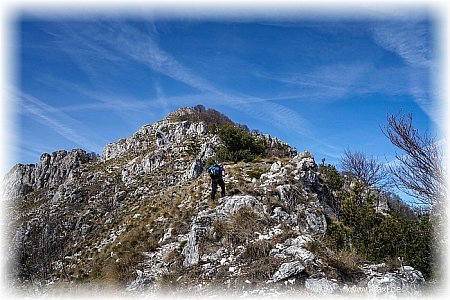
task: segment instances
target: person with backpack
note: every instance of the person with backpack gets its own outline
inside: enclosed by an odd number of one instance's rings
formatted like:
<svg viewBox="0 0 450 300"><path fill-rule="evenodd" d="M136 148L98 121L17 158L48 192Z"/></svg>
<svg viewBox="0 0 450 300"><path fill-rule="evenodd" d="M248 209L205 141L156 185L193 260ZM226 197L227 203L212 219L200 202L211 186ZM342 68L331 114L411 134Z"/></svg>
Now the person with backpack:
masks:
<svg viewBox="0 0 450 300"><path fill-rule="evenodd" d="M211 179L212 183L211 200L215 200L215 195L217 190L217 186L219 185L221 189L221 197L225 197L225 184L223 178L225 174L225 170L224 170L223 166L218 165L218 164L215 160L212 165L208 167L207 171Z"/></svg>

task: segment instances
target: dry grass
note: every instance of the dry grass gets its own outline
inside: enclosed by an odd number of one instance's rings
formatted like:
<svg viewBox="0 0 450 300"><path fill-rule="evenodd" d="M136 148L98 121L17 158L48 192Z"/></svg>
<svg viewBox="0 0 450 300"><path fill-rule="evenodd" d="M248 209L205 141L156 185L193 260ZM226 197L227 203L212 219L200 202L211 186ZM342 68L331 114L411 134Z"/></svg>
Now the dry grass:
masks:
<svg viewBox="0 0 450 300"><path fill-rule="evenodd" d="M225 220L215 221L213 225L216 238L226 243L224 244L234 245L246 243L250 241L254 236L257 231L262 231L268 223L268 220L265 219L251 209L244 207L231 216L229 220Z"/></svg>
<svg viewBox="0 0 450 300"><path fill-rule="evenodd" d="M252 242L247 244L245 250L240 257L241 259L246 260L251 260L251 261L263 258L268 256L273 246L271 242L266 240L262 240L260 241Z"/></svg>
<svg viewBox="0 0 450 300"><path fill-rule="evenodd" d="M319 240L315 240L306 244L306 248L318 257L321 258L325 266L324 270L330 278L334 278L348 282L354 282L360 279L364 274L362 270L359 266L365 261L363 257L355 251L345 250L332 251L328 248L327 248L323 242Z"/></svg>
<svg viewBox="0 0 450 300"><path fill-rule="evenodd" d="M266 256L259 259L255 260L248 264L243 268L246 274L246 278L252 281L265 281L271 278L272 275L277 271L280 266L284 261L283 259L274 257L270 257Z"/></svg>
<svg viewBox="0 0 450 300"><path fill-rule="evenodd" d="M326 263L336 271L336 277L346 281L353 281L358 279L365 274L359 266L359 265L363 260L361 256L354 251L341 250L327 256Z"/></svg>
<svg viewBox="0 0 450 300"><path fill-rule="evenodd" d="M298 232L293 230L292 228L287 225L285 225L281 227L282 233L278 235L276 235L273 239L273 244L282 243L285 241L290 238L295 238L299 236L299 234Z"/></svg>

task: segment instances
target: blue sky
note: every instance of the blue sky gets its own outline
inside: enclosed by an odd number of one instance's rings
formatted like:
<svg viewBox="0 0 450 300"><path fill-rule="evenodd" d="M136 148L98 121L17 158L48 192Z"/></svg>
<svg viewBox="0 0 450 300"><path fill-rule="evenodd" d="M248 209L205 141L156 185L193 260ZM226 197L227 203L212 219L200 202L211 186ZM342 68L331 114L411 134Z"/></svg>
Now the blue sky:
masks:
<svg viewBox="0 0 450 300"><path fill-rule="evenodd" d="M19 15L13 24L17 36L15 48L17 75L13 100L18 137L13 163L37 163L41 153L64 149L80 148L101 153L103 145L129 136L143 126L162 119L170 112L180 107L200 104L219 110L235 121L282 139L298 149L311 151L319 163L323 157L328 163L337 164L344 150L361 151L387 161L393 160L396 150L382 133L381 127L386 125L386 113L412 112L414 123L418 129L440 135L443 116L437 91L437 77L439 73L439 50L436 32L439 23L430 15L395 18L344 18L269 17L261 18L142 17L92 17L64 19Z"/></svg>

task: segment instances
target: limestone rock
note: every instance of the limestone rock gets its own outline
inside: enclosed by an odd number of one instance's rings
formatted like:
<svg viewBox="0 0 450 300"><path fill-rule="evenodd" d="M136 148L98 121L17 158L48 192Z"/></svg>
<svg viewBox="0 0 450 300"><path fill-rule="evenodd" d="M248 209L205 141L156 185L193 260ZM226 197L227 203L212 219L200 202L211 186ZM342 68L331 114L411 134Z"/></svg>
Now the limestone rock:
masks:
<svg viewBox="0 0 450 300"><path fill-rule="evenodd" d="M370 293L378 295L412 295L416 296L421 295L421 289L425 283L423 276L420 272L409 266L404 266L403 269L400 269L396 272L388 272L381 274L375 274L369 277L370 278L367 284L368 289Z"/></svg>
<svg viewBox="0 0 450 300"><path fill-rule="evenodd" d="M314 275L306 279L305 284L305 289L315 294L322 295L327 295L335 293L339 288L338 284L329 280L321 274L317 274L319 275Z"/></svg>
<svg viewBox="0 0 450 300"><path fill-rule="evenodd" d="M262 213L264 210L263 205L255 197L247 195L236 195L224 197L220 199L221 204L217 207L216 211L221 214L228 215L233 214L242 208L247 207L252 209L256 212Z"/></svg>
<svg viewBox="0 0 450 300"><path fill-rule="evenodd" d="M273 281L276 282L290 277L298 274L302 272L305 268L299 261L293 261L295 262L283 263L273 276Z"/></svg>
<svg viewBox="0 0 450 300"><path fill-rule="evenodd" d="M54 152L51 154L46 153L42 154L39 163L32 165L15 165L12 169L5 177L4 183L5 199L12 199L24 196L35 190L47 188L56 188L71 176L81 165L94 159L93 156L88 154L84 150L76 149L69 152L63 150Z"/></svg>

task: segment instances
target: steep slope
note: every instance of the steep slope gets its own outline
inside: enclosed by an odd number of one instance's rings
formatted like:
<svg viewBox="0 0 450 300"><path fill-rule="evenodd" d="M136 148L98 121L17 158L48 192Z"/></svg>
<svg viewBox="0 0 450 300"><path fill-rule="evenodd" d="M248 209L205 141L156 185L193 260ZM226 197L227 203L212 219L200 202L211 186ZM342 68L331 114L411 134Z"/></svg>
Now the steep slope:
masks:
<svg viewBox="0 0 450 300"><path fill-rule="evenodd" d="M314 251L317 240L326 233L328 219L333 217L336 206L334 195L319 178L318 167L310 153L304 152L298 155L295 149L275 138L255 133L254 137L264 141L267 156L251 162L225 162L227 196L215 201L209 200L210 180L203 172L207 163L223 145L215 129L232 121L216 111L198 107L177 110L159 122L145 126L128 138L106 145L101 157L86 154L83 150L63 151L43 155L37 165L16 165L4 179L10 206L9 214L11 234L10 258L11 264L10 280L13 286L43 285L49 287L53 282L71 289L76 282L85 286L107 286L118 287L131 293L145 294L168 289L204 294L208 289L212 293L223 288L240 293L277 293L284 289L305 290L309 293L343 293L350 285L363 284L377 293L386 282L405 291L417 291L411 286L424 284L421 273L411 268L396 272L381 272L377 266L341 267L326 254Z"/></svg>

